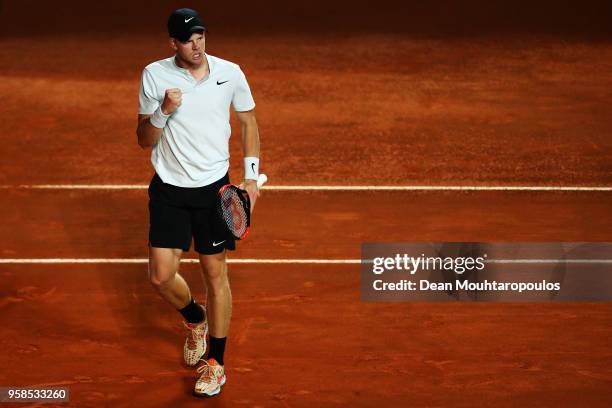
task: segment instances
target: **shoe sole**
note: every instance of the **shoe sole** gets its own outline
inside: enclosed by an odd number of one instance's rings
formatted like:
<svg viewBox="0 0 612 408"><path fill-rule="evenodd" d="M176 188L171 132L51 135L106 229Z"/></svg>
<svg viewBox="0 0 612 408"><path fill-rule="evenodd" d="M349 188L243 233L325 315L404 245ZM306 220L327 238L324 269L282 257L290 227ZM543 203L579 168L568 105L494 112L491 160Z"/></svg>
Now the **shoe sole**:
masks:
<svg viewBox="0 0 612 408"><path fill-rule="evenodd" d="M226 382L226 379L224 378L216 391L210 394L204 393L199 393L194 390L193 393L193 395L199 398L208 398L213 397L217 395L221 392L222 388Z"/></svg>

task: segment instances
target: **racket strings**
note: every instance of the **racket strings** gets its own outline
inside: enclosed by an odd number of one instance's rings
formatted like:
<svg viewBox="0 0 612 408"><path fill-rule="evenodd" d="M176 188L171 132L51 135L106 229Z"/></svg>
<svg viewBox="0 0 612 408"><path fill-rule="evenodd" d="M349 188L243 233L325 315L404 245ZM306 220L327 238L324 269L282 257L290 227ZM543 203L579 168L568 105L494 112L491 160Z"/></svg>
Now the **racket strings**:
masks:
<svg viewBox="0 0 612 408"><path fill-rule="evenodd" d="M232 233L236 237L241 237L246 231L248 227L248 219L244 204L239 195L240 193L237 189L227 188L221 193L220 200L220 215Z"/></svg>

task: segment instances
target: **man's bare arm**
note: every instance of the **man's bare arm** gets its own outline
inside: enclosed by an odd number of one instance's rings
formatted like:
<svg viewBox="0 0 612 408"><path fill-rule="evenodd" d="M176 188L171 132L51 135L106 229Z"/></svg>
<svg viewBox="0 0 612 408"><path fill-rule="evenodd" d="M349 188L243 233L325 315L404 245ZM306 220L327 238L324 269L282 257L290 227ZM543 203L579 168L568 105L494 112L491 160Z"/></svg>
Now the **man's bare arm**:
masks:
<svg viewBox="0 0 612 408"><path fill-rule="evenodd" d="M136 132L138 137L138 144L144 149L155 145L161 136L163 129L157 128L150 123L150 119L151 115L144 115L138 114L138 124Z"/></svg>
<svg viewBox="0 0 612 408"><path fill-rule="evenodd" d="M163 102L158 109L166 117L163 121L160 128L151 124L151 117L159 113L160 112L156 112L152 115L138 115L138 123L136 132L138 137L138 143L143 149L149 147L154 146L162 135L163 127L168 114L169 115L173 114L180 106L182 101L182 93L180 89L176 88L166 89Z"/></svg>
<svg viewBox="0 0 612 408"><path fill-rule="evenodd" d="M241 126L241 130L243 153L245 157L259 157L260 149L259 133L254 110L243 112L237 112L237 117Z"/></svg>
<svg viewBox="0 0 612 408"><path fill-rule="evenodd" d="M242 145L244 157L255 157L259 158L260 152L260 146L259 133L254 110L243 112L237 112L237 117L240 123L241 127ZM249 195L251 202L251 211L253 211L256 201L260 194L257 185L256 180L244 180L243 186Z"/></svg>

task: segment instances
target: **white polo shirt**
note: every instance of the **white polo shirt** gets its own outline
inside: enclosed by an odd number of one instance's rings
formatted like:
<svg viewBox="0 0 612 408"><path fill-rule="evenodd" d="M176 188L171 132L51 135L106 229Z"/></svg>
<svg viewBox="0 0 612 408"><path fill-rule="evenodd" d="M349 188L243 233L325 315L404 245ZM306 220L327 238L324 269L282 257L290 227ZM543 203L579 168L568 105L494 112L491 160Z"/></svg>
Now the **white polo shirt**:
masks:
<svg viewBox="0 0 612 408"><path fill-rule="evenodd" d="M199 187L211 184L224 176L229 168L230 104L239 112L252 110L255 106L245 75L237 64L206 54L210 72L202 81L196 81L188 70L178 67L175 62L174 56L151 63L143 70L139 99L139 114L152 114L163 101L166 89L179 88L182 92L182 104L169 118L160 138L152 148L151 160L157 174L166 183L182 187Z"/></svg>

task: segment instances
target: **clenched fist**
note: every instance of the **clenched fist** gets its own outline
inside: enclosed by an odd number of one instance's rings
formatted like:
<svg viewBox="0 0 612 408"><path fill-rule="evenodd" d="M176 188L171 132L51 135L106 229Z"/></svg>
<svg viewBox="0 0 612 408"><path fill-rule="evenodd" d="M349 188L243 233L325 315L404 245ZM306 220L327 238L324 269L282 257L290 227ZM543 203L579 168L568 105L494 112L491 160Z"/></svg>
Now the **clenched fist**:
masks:
<svg viewBox="0 0 612 408"><path fill-rule="evenodd" d="M167 115L174 113L181 104L182 98L182 94L181 89L175 88L165 90L165 94L161 109L164 114Z"/></svg>

